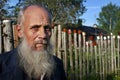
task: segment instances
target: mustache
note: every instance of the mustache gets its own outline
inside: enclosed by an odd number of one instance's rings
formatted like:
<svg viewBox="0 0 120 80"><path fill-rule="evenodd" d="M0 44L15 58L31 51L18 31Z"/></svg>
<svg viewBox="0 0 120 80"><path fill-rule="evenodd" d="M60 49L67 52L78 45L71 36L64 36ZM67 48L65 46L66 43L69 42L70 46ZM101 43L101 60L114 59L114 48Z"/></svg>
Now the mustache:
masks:
<svg viewBox="0 0 120 80"><path fill-rule="evenodd" d="M48 44L48 41L46 40L39 40L35 41L35 44Z"/></svg>

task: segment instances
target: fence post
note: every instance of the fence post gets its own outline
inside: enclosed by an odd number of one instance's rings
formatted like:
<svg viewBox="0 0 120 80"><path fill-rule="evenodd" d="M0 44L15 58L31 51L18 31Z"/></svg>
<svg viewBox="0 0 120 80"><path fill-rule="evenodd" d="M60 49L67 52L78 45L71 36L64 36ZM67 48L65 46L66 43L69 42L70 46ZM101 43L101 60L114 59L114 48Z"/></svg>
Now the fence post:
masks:
<svg viewBox="0 0 120 80"><path fill-rule="evenodd" d="M115 38L116 38L114 34L113 36L113 45L112 43L113 49L113 60L114 72L116 75L116 57L115 44Z"/></svg>
<svg viewBox="0 0 120 80"><path fill-rule="evenodd" d="M72 32L69 28L68 33L68 45L69 47L68 51L69 49L70 61L70 72L71 70L70 76L71 80L74 80L74 73L73 75L74 71L73 68L74 70L73 60L73 53L72 46L73 48L72 38L71 32L72 34Z"/></svg>
<svg viewBox="0 0 120 80"><path fill-rule="evenodd" d="M79 76L80 80L82 80L82 44L81 46L82 42L82 35L81 37L82 31L78 30L78 46L79 50L78 48L79 54L79 74L80 78Z"/></svg>
<svg viewBox="0 0 120 80"><path fill-rule="evenodd" d="M66 36L66 29L64 29L62 33L62 47L63 53L64 65L66 73L67 73L68 67L68 62L67 53L66 44L67 46L66 39L67 41Z"/></svg>
<svg viewBox="0 0 120 80"><path fill-rule="evenodd" d="M74 50L75 54L74 52L75 56L75 74L76 80L78 80L78 53L77 50L78 52L77 47L78 47L77 44L77 32L78 31L74 30Z"/></svg>
<svg viewBox="0 0 120 80"><path fill-rule="evenodd" d="M101 52L102 54L101 49L101 40L100 36L97 36L98 49L98 56L99 54L98 58L99 62L98 60L99 66L99 74L100 78L98 79L102 80L102 72L101 65L102 67L101 56Z"/></svg>
<svg viewBox="0 0 120 80"><path fill-rule="evenodd" d="M82 32L82 39L83 43L82 48L82 68L83 66L82 73L83 71L82 76L85 76L86 74L85 70L86 70L85 66L86 67L85 63L85 59L86 49L86 41L85 37L86 33L84 32Z"/></svg>
<svg viewBox="0 0 120 80"><path fill-rule="evenodd" d="M54 53L52 54L57 55L57 51L56 53L57 49L57 45L56 47L57 41L56 42L57 38L56 40L57 34L57 26L54 26L52 29L52 34L51 39L53 47L54 47L53 50Z"/></svg>
<svg viewBox="0 0 120 80"><path fill-rule="evenodd" d="M110 41L111 43L110 36L107 36L107 44L108 50L107 48L108 57L107 55L108 59L107 58L108 63L107 72L110 73L111 71L111 50L110 52L111 48L110 50L111 46L109 45L111 45Z"/></svg>
<svg viewBox="0 0 120 80"><path fill-rule="evenodd" d="M108 77L107 76L107 63L108 55L107 50L107 46L106 42L107 44L107 39L105 35L103 38L103 42L104 46L103 44L105 54L104 52L104 77ZM105 79L106 78L104 78L104 79Z"/></svg>
<svg viewBox="0 0 120 80"><path fill-rule="evenodd" d="M11 25L13 26L13 31L14 43L14 47L17 47L19 41L18 38L18 31L16 29L16 25L15 24Z"/></svg>
<svg viewBox="0 0 120 80"><path fill-rule="evenodd" d="M118 69L120 68L120 59L119 61L120 57L120 53L119 55L120 51L120 36L118 34L117 38L118 40L117 45L118 43L117 48L118 48L117 51L117 57L118 55L117 62L118 62L117 66L117 70L118 70L117 74L119 74L120 72Z"/></svg>
<svg viewBox="0 0 120 80"><path fill-rule="evenodd" d="M4 49L5 53L7 51L9 51L13 49L12 39L13 41L12 37L13 39L12 34L13 34L12 31L11 21L9 20L3 20L3 24L6 26L3 27L3 31L4 45Z"/></svg>
<svg viewBox="0 0 120 80"><path fill-rule="evenodd" d="M57 39L58 39L57 51L57 55L61 60L61 50L60 52L61 48L61 36L62 34L61 25L58 25L58 35Z"/></svg>
<svg viewBox="0 0 120 80"><path fill-rule="evenodd" d="M110 47L111 45L111 69L113 72L114 68L113 70L114 66L114 61L113 57L114 59L113 55L114 57L113 52L113 36L112 32L110 36L112 37L110 38L111 40L110 44L111 43Z"/></svg>

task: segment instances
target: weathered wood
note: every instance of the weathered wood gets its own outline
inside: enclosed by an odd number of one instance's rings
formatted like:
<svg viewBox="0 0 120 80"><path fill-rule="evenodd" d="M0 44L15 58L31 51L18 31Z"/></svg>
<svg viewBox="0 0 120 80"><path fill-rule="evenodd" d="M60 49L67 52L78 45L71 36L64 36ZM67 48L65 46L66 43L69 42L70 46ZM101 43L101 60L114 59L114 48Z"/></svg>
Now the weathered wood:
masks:
<svg viewBox="0 0 120 80"><path fill-rule="evenodd" d="M71 74L70 72L71 80L74 80L74 76L75 78L74 73L74 69L73 60L74 62L73 57L73 53L72 48L73 50L72 45L73 47L72 38L71 32L72 33L70 29L68 31L68 49L70 57L70 66Z"/></svg>
<svg viewBox="0 0 120 80"><path fill-rule="evenodd" d="M58 42L57 51L57 55L61 60L61 50L60 52L61 48L61 43L62 45L61 41L62 37L61 39L62 35L61 37L62 33L61 25L58 25L58 36L57 37L58 41L57 44Z"/></svg>
<svg viewBox="0 0 120 80"><path fill-rule="evenodd" d="M86 33L84 32L82 32L83 40L82 51L82 68L83 66L82 72L82 76L85 76L86 74L85 70L86 71L85 67L87 66L84 64L83 63L85 63L85 54L86 50L85 52L86 48L86 41L85 37Z"/></svg>
<svg viewBox="0 0 120 80"><path fill-rule="evenodd" d="M117 69L116 66L116 57L115 44L115 35L113 35L113 46L112 44L113 48L113 61L114 69L114 73L117 74L116 69Z"/></svg>
<svg viewBox="0 0 120 80"><path fill-rule="evenodd" d="M117 65L117 69L119 69L120 67L120 36L118 34L117 39L117 60L118 64ZM117 74L120 74L120 71L117 71Z"/></svg>
<svg viewBox="0 0 120 80"><path fill-rule="evenodd" d="M83 50L82 48L84 54L85 51L85 46L86 42L85 44L86 40L85 37L86 33L84 32L82 32L83 40L83 44L82 42L83 46Z"/></svg>
<svg viewBox="0 0 120 80"><path fill-rule="evenodd" d="M19 41L18 36L18 32L16 28L16 25L13 25L13 31L14 43L14 47L15 49L18 45Z"/></svg>
<svg viewBox="0 0 120 80"><path fill-rule="evenodd" d="M52 33L51 40L53 47L53 54L56 55L57 55L57 27L56 25L53 29L52 27Z"/></svg>
<svg viewBox="0 0 120 80"><path fill-rule="evenodd" d="M63 34L63 39L62 37L63 43L62 45L64 46L62 47L64 51L63 57L64 55L64 63L66 74L68 70L68 62L67 53L66 49L67 51L66 44L67 44L66 41L66 29L64 29Z"/></svg>
<svg viewBox="0 0 120 80"><path fill-rule="evenodd" d="M89 41L90 47L90 54L89 52L90 57L91 69L91 74L93 69L94 71L94 59L93 55L94 57L93 48L92 41Z"/></svg>
<svg viewBox="0 0 120 80"><path fill-rule="evenodd" d="M106 69L108 69L108 73L110 73L111 69L111 55L110 46L111 48L110 44L111 46L110 40L110 36L107 36L107 43L108 47L107 52L108 56L107 54L108 58L107 60L108 64L108 68Z"/></svg>
<svg viewBox="0 0 120 80"><path fill-rule="evenodd" d="M107 50L107 42L106 44L107 40L106 36L103 37L103 42L104 54L104 76L107 77L106 73L107 75L107 64L108 66L107 62L107 58L108 60L107 55L108 57Z"/></svg>
<svg viewBox="0 0 120 80"><path fill-rule="evenodd" d="M12 30L11 21L9 20L3 20L3 24L6 26L3 27L3 31L4 43L4 51L9 51L13 49L13 42L12 44L13 36Z"/></svg>
<svg viewBox="0 0 120 80"><path fill-rule="evenodd" d="M87 71L86 72L88 73L86 73L88 77L89 73L89 42L86 42L86 61Z"/></svg>
<svg viewBox="0 0 120 80"><path fill-rule="evenodd" d="M78 48L77 43L77 33L75 29L74 31L74 48L75 60L75 72L76 80L78 80L78 57L77 46Z"/></svg>
<svg viewBox="0 0 120 80"><path fill-rule="evenodd" d="M101 75L102 72L102 68L101 70L102 65L101 60L101 53L102 55L101 50L101 44L100 46L101 42L100 38L101 40L100 36L97 36L98 48L98 53L99 57L98 58L99 62L98 60L99 66L99 72L100 80L101 80L102 76L102 73Z"/></svg>
<svg viewBox="0 0 120 80"><path fill-rule="evenodd" d="M113 55L114 57L113 52L113 34L111 32L111 39L110 37L111 41L110 44L111 42L111 69L113 72L114 68L114 62Z"/></svg>
<svg viewBox="0 0 120 80"><path fill-rule="evenodd" d="M97 46L95 44L94 48L95 60L95 65L96 77L98 73L98 55L97 50Z"/></svg>
<svg viewBox="0 0 120 80"><path fill-rule="evenodd" d="M82 44L81 46L82 42L82 38L81 35L82 31L78 30L78 46L79 50L78 48L79 58L79 72L80 80L82 80Z"/></svg>

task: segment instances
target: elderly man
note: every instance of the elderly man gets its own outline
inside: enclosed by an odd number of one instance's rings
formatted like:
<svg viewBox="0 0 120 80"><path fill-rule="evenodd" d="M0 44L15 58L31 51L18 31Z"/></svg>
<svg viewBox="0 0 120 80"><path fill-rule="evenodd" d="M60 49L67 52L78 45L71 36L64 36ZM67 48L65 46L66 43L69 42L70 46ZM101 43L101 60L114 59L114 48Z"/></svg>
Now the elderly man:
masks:
<svg viewBox="0 0 120 80"><path fill-rule="evenodd" d="M51 29L51 15L48 10L44 7L37 5L33 5L25 7L20 11L18 18L18 23L16 27L17 27L18 35L21 39L21 41L18 47L15 49L9 52L4 53L0 55L0 80L64 80L66 79L62 61L55 56L52 55L52 47L50 43Z"/></svg>

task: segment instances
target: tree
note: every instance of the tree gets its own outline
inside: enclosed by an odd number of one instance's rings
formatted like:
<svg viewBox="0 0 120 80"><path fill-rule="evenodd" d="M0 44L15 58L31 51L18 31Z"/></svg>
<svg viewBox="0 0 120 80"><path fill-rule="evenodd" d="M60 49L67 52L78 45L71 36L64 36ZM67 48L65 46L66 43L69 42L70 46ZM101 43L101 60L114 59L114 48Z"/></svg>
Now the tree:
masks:
<svg viewBox="0 0 120 80"><path fill-rule="evenodd" d="M84 7L83 2L85 2L85 0L19 0L19 4L22 6L25 6L31 4L39 4L43 5L49 9L52 14L53 18L52 21L56 24L63 23L61 24L68 23L77 23L77 21L79 18L86 10L85 5Z"/></svg>
<svg viewBox="0 0 120 80"><path fill-rule="evenodd" d="M18 17L18 12L19 12L22 5L20 2L22 1L20 0L17 2L19 3L14 4L16 5L9 6L9 17L15 19Z"/></svg>
<svg viewBox="0 0 120 80"><path fill-rule="evenodd" d="M119 7L114 4L110 3L106 6L103 6L101 12L99 14L99 18L97 18L98 23L99 27L100 27L109 32L113 32L114 31L117 24L118 20L120 20L120 16L118 15L120 11L120 7Z"/></svg>
<svg viewBox="0 0 120 80"><path fill-rule="evenodd" d="M6 17L8 12L6 9L7 9L7 4L8 0L0 0L0 19L2 19Z"/></svg>
<svg viewBox="0 0 120 80"><path fill-rule="evenodd" d="M115 28L113 32L116 36L117 35L119 34L120 36L120 9L117 14L118 15L117 18L118 18Z"/></svg>

